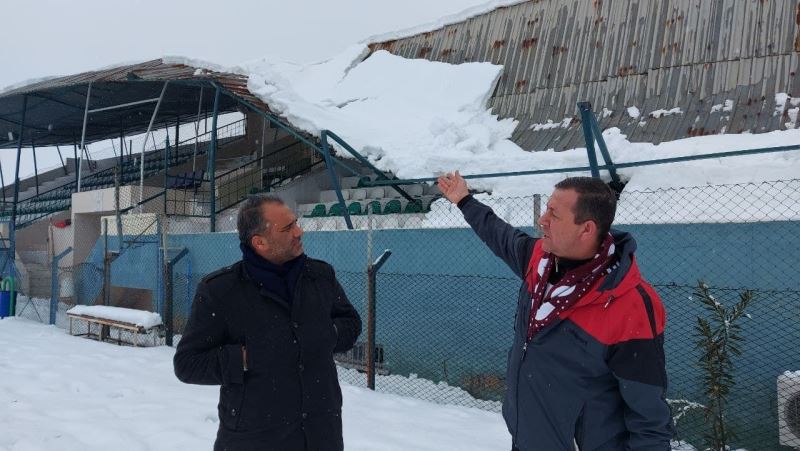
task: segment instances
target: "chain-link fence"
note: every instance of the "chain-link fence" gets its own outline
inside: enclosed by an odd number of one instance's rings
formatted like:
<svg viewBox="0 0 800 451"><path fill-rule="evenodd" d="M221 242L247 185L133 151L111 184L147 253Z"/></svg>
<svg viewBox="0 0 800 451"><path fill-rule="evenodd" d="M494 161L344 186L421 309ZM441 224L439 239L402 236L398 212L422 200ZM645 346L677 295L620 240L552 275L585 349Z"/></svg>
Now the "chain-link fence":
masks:
<svg viewBox="0 0 800 451"><path fill-rule="evenodd" d="M638 241L637 262L663 300L668 316L665 339L670 402L677 427L677 439L702 449L712 424L704 419L709 407L717 404L708 398L709 375L700 362L698 318L714 321L696 295L699 279L709 286L709 293L723 306L732 306L746 289L753 292L753 299L738 323L741 355L731 355L733 384L723 404L727 440L731 448L777 449L783 444L797 443L800 371L800 282L796 274L800 263L800 180L621 193L615 227L630 232ZM512 340L515 303L522 282L478 239L456 207L441 199L426 205L424 209L377 214L369 207L353 217L356 230L344 230L342 216L314 217L299 207L306 254L332 263L348 296L364 320L364 331L353 351L338 356L341 380L354 385L366 386L367 267L387 248L393 253L376 275L376 390L435 401L499 411L505 389L506 355ZM209 273L240 259L234 207L216 216L218 233L208 233L209 218L164 215L163 196L123 214L96 218L94 245L61 260L58 278L58 297L62 304L104 304L158 312L171 324L177 342L185 326L198 281ZM477 195L503 219L531 236L537 236L536 219L545 209L549 193L515 198ZM24 316L44 315L46 301L22 311ZM53 255L63 252L54 235Z"/></svg>

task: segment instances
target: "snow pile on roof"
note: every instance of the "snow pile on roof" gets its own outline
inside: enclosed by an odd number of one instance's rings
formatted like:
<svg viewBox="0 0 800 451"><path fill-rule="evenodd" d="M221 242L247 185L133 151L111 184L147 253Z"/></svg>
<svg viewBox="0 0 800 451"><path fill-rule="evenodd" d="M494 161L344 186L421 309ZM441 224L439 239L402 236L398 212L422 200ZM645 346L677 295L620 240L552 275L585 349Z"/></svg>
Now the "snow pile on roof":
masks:
<svg viewBox="0 0 800 451"><path fill-rule="evenodd" d="M449 25L462 22L474 17L487 13L499 8L512 6L529 0L492 0L485 3L468 8L458 13L442 17L429 23L408 28L380 34L369 37L363 42L368 43L376 43L408 37L427 32L433 31Z"/></svg>
<svg viewBox="0 0 800 451"><path fill-rule="evenodd" d="M333 131L381 169L393 171L400 178L431 176L460 167L466 172L505 170L515 166L508 161L524 156L526 152L508 139L518 123L510 119L500 120L486 108L493 89L501 73L501 67L487 63L471 63L455 65L424 60L409 60L380 50L359 64L366 47L354 47L338 57L325 63L304 67L263 61L246 66L250 74L249 89L296 127L316 135L324 128Z"/></svg>
<svg viewBox="0 0 800 451"><path fill-rule="evenodd" d="M382 170L391 171L401 178L433 177L459 168L462 174L482 174L558 168L584 167L588 165L585 147L563 152L527 152L509 140L518 123L510 119L499 119L488 110L488 102L503 68L487 63L451 64L404 58L380 50L360 63L367 50L364 46L354 46L332 60L308 66L262 60L245 65L241 70L250 74L249 89L294 126L315 135L324 129L332 130ZM800 162L800 150L781 153L626 169L618 171L624 180L630 180L627 190L730 183L740 183L797 178L796 170ZM603 132L613 161L617 163L800 143L800 134L794 130L755 135L720 135L683 139L660 144L632 143L615 127ZM471 186L507 196L549 193L556 182L568 175L589 175L588 170L566 174L473 180ZM634 105L627 108L630 116L680 114L676 110L643 112Z"/></svg>
<svg viewBox="0 0 800 451"><path fill-rule="evenodd" d="M67 311L72 314L88 316L101 319L105 319L133 324L140 327L147 328L157 326L162 324L162 320L159 314L151 312L133 309L98 305L94 306L90 306L76 305Z"/></svg>

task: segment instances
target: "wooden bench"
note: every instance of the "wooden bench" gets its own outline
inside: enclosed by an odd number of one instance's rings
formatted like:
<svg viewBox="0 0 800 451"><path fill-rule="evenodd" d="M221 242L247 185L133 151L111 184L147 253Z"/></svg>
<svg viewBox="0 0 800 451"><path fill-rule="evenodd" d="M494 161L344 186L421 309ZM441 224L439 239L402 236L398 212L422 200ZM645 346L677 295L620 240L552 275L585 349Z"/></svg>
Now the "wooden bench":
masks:
<svg viewBox="0 0 800 451"><path fill-rule="evenodd" d="M139 341L138 338L139 334L144 334L158 331L163 327L163 323L146 328L132 323L106 318L101 318L84 314L79 314L67 312L69 319L69 331L70 335L77 336L95 337L100 341L116 341L118 345L127 344L138 346ZM85 321L87 324L87 329L86 333L73 333L73 320ZM121 339L121 333L123 330L131 332L135 335L132 342L126 342ZM91 324L96 324L100 326L100 333L96 334L91 331ZM118 330L118 337L115 339L110 336L112 328ZM156 347L159 334L153 333L154 345Z"/></svg>

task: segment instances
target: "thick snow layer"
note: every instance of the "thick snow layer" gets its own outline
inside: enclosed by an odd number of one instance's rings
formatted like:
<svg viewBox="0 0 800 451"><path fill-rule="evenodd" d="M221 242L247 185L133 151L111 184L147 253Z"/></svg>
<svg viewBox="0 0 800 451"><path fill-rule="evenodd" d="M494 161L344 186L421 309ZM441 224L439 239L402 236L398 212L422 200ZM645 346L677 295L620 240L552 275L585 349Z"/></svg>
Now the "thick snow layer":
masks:
<svg viewBox="0 0 800 451"><path fill-rule="evenodd" d="M66 335L63 330L17 318L0 320L0 422L0 451L81 451L89 449L150 451L197 450L211 449L218 425L217 408L219 387L181 384L174 376L172 365L174 349L166 347L146 348L123 347ZM448 450L487 451L510 449L510 437L500 414L472 408L439 405L415 399L375 392L343 384L343 421L345 448L349 451L392 451L399 450L432 451ZM430 382L418 379L405 379L405 392L429 388ZM389 384L402 385L403 378L394 377Z"/></svg>
<svg viewBox="0 0 800 451"><path fill-rule="evenodd" d="M364 42L368 44L381 42L398 39L436 30L448 25L465 21L473 17L490 12L496 9L522 3L527 0L490 0L485 3L468 8L458 13L440 18L437 20L424 24L412 27L380 34L369 37Z"/></svg>
<svg viewBox="0 0 800 451"><path fill-rule="evenodd" d="M305 76L296 81L296 68L281 67L266 62L262 65L252 66L249 88L294 125L316 135L324 128L333 131L380 168L394 171L399 178L411 178L431 175L462 166L475 170L488 170L523 151L508 139L516 126L516 120L499 120L486 107L492 89L501 74L501 67L486 63L471 63L455 65L424 60L408 60L383 51L376 52L363 62L353 67L353 58L361 55L364 49L352 48L349 52L324 64L301 71ZM324 91L318 86L329 86Z"/></svg>
<svg viewBox="0 0 800 451"><path fill-rule="evenodd" d="M126 308L97 305L92 306L77 305L68 310L68 313L93 317L101 319L105 319L133 324L147 329L162 324L161 316L157 313Z"/></svg>
<svg viewBox="0 0 800 451"><path fill-rule="evenodd" d="M250 89L297 127L314 134L323 129L331 129L381 169L392 171L400 178L434 177L443 172L458 169L464 174L480 174L588 166L585 148L561 152L527 152L509 140L517 122L508 119L499 120L486 109L501 67L483 63L453 65L423 60L409 60L380 51L358 65L366 49L355 46L338 57L320 64L306 67L260 61L240 69L250 73ZM796 178L800 151L619 170L622 177L631 181L627 190L787 179ZM614 162L629 162L743 149L800 144L800 134L790 131L753 135L721 135L684 139L660 144L632 143L614 127L603 133ZM587 171L567 174L475 180L470 182L472 186L506 196L549 193L556 182L568 175L589 175ZM683 113L676 108L643 113L658 116ZM562 127L565 121L533 125L535 129ZM626 109L634 119L644 115L636 106ZM723 111L729 106L726 100Z"/></svg>

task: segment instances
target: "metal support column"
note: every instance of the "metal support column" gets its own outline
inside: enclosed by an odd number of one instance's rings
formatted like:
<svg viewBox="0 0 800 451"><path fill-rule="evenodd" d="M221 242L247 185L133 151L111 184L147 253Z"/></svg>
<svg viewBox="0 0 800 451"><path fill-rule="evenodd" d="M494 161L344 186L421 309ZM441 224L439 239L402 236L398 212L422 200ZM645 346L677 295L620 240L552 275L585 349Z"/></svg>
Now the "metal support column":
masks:
<svg viewBox="0 0 800 451"><path fill-rule="evenodd" d="M2 185L2 194L3 198L2 200L3 206L5 206L6 198L6 189L4 181L4 177L2 169L2 163L0 163L0 185Z"/></svg>
<svg viewBox="0 0 800 451"><path fill-rule="evenodd" d="M613 162L610 155L596 119L592 111L591 102L579 102L577 105L581 114L584 137L587 144L587 152L591 151L589 157L592 168L597 167L597 162L594 150L594 141L596 140L606 167L612 180L612 187L618 187L621 189L622 185ZM599 177L599 170L596 176L593 171L593 177Z"/></svg>
<svg viewBox="0 0 800 451"><path fill-rule="evenodd" d="M178 116L176 120L175 132L175 136L174 143L176 147L175 151L173 153L173 158L177 163L178 154L179 156L178 152L180 151L179 147L180 141L180 116Z"/></svg>
<svg viewBox="0 0 800 451"><path fill-rule="evenodd" d="M140 196L139 203L141 203L143 199L144 187L144 168L145 150L148 136L150 136L155 118L156 118L169 81L165 81L148 126L142 145L142 149L140 155Z"/></svg>
<svg viewBox="0 0 800 451"><path fill-rule="evenodd" d="M78 163L77 172L77 192L81 192L81 184L82 162L83 153L85 152L85 139L88 116L91 92L92 82L89 82L87 90L82 131L80 148L81 150L77 157L78 158L77 165Z"/></svg>
<svg viewBox="0 0 800 451"><path fill-rule="evenodd" d="M203 93L204 88L201 85L198 107L197 115L195 125L195 139L193 153L192 163L192 167L193 177L196 170L196 160L198 151L199 137L199 131L201 116L202 107Z"/></svg>
<svg viewBox="0 0 800 451"><path fill-rule="evenodd" d="M391 250L386 249L374 263L370 263L367 268L368 282L367 325L367 349L366 353L367 367L367 385L369 389L375 390L376 335L375 331L376 317L376 277L377 273L381 267L391 255Z"/></svg>
<svg viewBox="0 0 800 451"><path fill-rule="evenodd" d="M209 155L208 160L208 170L210 182L210 232L214 234L216 227L216 187L215 172L217 145L217 123L219 107L219 101L221 90L219 86L215 85L215 92L213 105L211 138Z"/></svg>
<svg viewBox="0 0 800 451"><path fill-rule="evenodd" d="M11 223L9 227L9 260L13 263L9 274L16 279L15 250L15 241L16 227L17 211L19 196L19 175L23 138L27 109L28 96L24 94L23 98L22 117L20 123L16 159L14 185L14 195L13 199Z"/></svg>
<svg viewBox="0 0 800 451"><path fill-rule="evenodd" d="M173 346L174 330L174 276L173 276L175 264L186 255L188 254L188 249L182 248L180 252L171 259L166 260L165 271L165 291L164 308L165 338L165 344L168 346Z"/></svg>
<svg viewBox="0 0 800 451"><path fill-rule="evenodd" d="M164 159L164 214L167 215L167 192L169 180L168 169L169 169L170 147L170 142L168 133L165 140Z"/></svg>
<svg viewBox="0 0 800 451"><path fill-rule="evenodd" d="M120 168L122 168L124 164L124 153L125 147L124 136L124 132L120 132L120 147L119 164Z"/></svg>
<svg viewBox="0 0 800 451"><path fill-rule="evenodd" d="M36 194L38 197L39 193L39 187L38 170L38 166L36 154L36 149L34 140L32 138L31 142L33 159L34 167L35 182L36 186L35 187Z"/></svg>
<svg viewBox="0 0 800 451"><path fill-rule="evenodd" d="M73 144L74 158L73 163L75 172L76 180L76 184L78 183L78 179L79 175L78 166L79 159L78 158L77 143L73 136Z"/></svg>
<svg viewBox="0 0 800 451"><path fill-rule="evenodd" d="M338 202L343 213L346 224L348 229L352 231L353 227L352 222L342 194L340 185L331 157L327 138L328 134L328 130L322 130L321 135L321 143L322 151L325 162L330 174L332 183L337 195Z"/></svg>
<svg viewBox="0 0 800 451"><path fill-rule="evenodd" d="M56 145L57 149L65 176L66 175L68 175L68 170L65 164L62 154L60 150L60 146L58 145Z"/></svg>
<svg viewBox="0 0 800 451"><path fill-rule="evenodd" d="M592 177L596 179L600 177L594 144L594 139L592 131L591 122L592 116L590 102L579 102L578 107L580 111L582 122L582 128L586 146L587 154L591 170Z"/></svg>

